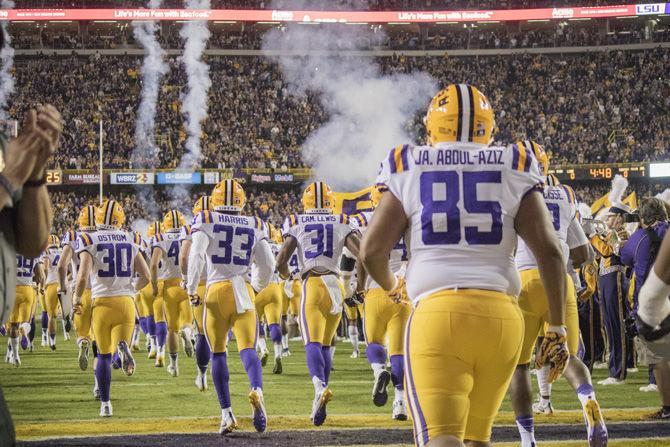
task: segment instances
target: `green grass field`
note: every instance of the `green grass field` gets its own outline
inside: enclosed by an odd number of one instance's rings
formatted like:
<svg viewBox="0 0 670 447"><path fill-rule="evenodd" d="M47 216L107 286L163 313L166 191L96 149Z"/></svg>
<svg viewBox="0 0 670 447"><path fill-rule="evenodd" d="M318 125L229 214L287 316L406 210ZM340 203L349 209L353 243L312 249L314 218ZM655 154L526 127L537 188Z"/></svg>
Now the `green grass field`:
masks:
<svg viewBox="0 0 670 447"><path fill-rule="evenodd" d="M201 394L193 383L196 372L195 361L180 353L180 378L170 378L164 368L155 368L143 350L135 354L137 368L133 377L127 377L117 370L113 371L111 394L115 417L104 421L98 416L99 404L92 396L93 373L91 368L84 373L78 369L75 341L64 342L59 333L58 348L55 352L37 346L34 353L22 352L22 367L16 368L5 363L0 364L0 382L13 414L19 439L28 439L70 435L173 432L216 432L220 413L215 391L210 381L210 390ZM384 408L374 407L370 397L372 375L364 356L358 359L350 359L351 345L342 341L337 348L331 382L335 397L329 407L328 427L333 428L411 428L411 422L398 423L390 418L390 403ZM311 429L309 419L313 389L308 377L304 353L300 341L291 342L292 356L284 359L284 375L273 375L271 368L272 359L264 370L264 393L270 421L268 429ZM625 386L596 387L596 392L607 419L611 421L640 420L660 406L657 393L641 393L637 389L646 383L647 371L645 367L639 372L631 374ZM249 429L248 383L233 341L229 358L233 407L244 429ZM574 393L562 379L554 387L553 400L557 413L552 417L538 418L538 424L554 422L582 423L581 411ZM510 424L514 421L507 398L497 423ZM606 370L595 371L594 382L606 376Z"/></svg>

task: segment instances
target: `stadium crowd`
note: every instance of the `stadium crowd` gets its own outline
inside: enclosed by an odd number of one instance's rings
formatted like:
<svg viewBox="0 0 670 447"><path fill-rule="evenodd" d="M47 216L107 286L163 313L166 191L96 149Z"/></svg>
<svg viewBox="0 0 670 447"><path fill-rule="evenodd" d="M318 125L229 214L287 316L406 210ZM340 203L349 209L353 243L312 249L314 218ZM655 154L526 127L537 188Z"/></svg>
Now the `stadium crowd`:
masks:
<svg viewBox="0 0 670 447"><path fill-rule="evenodd" d="M391 27L380 33L379 25L371 26L373 32L361 38L342 39L342 48L412 50L493 49L512 49L634 44L648 42L670 42L670 29L664 21L653 27L645 21L620 20L611 22L607 31L598 20L583 26L569 26L564 22L559 21L535 27L525 24L522 29L514 30L501 26L468 24L434 25L423 25L416 27L406 27L401 30ZM10 31L17 36L13 43L17 49L123 49L138 47L131 27L123 23L110 26L102 25L87 27L85 33L80 26L32 26L28 24L14 24ZM211 28L212 35L208 42L208 49L260 49L267 25L246 24L238 29L220 26ZM160 44L166 48L177 49L183 47L183 41L179 35L180 24L163 23L159 35ZM329 27L337 26L329 23Z"/></svg>
<svg viewBox="0 0 670 447"><path fill-rule="evenodd" d="M496 142L506 144L522 138L532 138L543 144L551 154L554 164L572 163L645 161L666 158L670 139L670 88L665 77L670 55L666 48L635 52L609 52L573 55L520 55L487 57L392 57L376 59L385 74L427 71L440 83L465 82L480 86L487 91L495 109L501 111L497 118ZM185 84L185 74L177 59L169 59L170 71L163 83L159 97L156 130L159 154L133 158L135 117L141 83L139 57L107 57L74 55L61 58L20 58L16 64L17 93L13 97L9 116L21 116L27 107L36 102L56 104L69 125L61 141L64 148L53 160L52 167L74 169L95 168L98 162L98 128L101 117L105 134L105 167L110 168L176 167L183 153L186 135L180 108L180 95ZM214 87L210 91L208 118L204 121L202 141L204 168L270 168L280 170L304 166L299 148L311 132L328 119L316 96L299 97L291 96L276 64L263 57L208 57ZM409 126L419 140L424 131L420 115Z"/></svg>

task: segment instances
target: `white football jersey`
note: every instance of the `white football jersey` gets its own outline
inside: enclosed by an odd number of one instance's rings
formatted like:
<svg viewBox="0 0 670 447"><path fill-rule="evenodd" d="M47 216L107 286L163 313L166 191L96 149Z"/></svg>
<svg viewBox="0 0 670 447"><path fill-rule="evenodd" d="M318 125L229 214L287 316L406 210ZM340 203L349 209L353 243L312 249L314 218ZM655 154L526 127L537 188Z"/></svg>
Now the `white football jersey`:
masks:
<svg viewBox="0 0 670 447"><path fill-rule="evenodd" d="M514 226L514 220L523 197L530 191L539 188L543 181L535 156L521 147L491 147L474 143L442 143L435 146L400 146L392 150L383 162L377 183L385 186L401 203L408 220L408 228L404 236L409 256L406 278L408 296L415 302L435 292L445 289L467 288L499 291L516 297L520 289L520 279L513 259L518 239Z"/></svg>
<svg viewBox="0 0 670 447"><path fill-rule="evenodd" d="M403 239L401 238L390 253L389 266L392 272L397 274L397 273L401 272L403 265L408 259L407 247L406 246ZM352 216L351 219L361 233L365 232L373 216L373 212L365 211ZM366 289L378 288L382 287L368 274L366 284Z"/></svg>
<svg viewBox="0 0 670 447"><path fill-rule="evenodd" d="M548 185L544 187L543 196L553 222L553 226L562 248L564 261L567 262L569 255L569 248L567 243L568 235L568 230L572 223L576 221L577 205L574 192L569 186L563 185ZM537 262L534 256L523 240L520 238L515 261L519 271L537 268Z"/></svg>
<svg viewBox="0 0 670 447"><path fill-rule="evenodd" d="M57 266L61 256L61 252L59 248L51 247L46 249L43 255L47 276L45 285L46 284L58 283L58 273Z"/></svg>
<svg viewBox="0 0 670 447"><path fill-rule="evenodd" d="M256 217L224 214L216 211L203 211L194 217L191 227L191 233L202 232L207 236L209 241L206 252L207 284L228 280L236 276L250 277L251 267L254 260L254 251L258 242L266 238L265 224L262 220Z"/></svg>
<svg viewBox="0 0 670 447"><path fill-rule="evenodd" d="M34 270L36 265L41 262L40 258L33 259L27 258L19 254L16 254L17 266L17 280L16 282L17 286L31 286L33 283Z"/></svg>
<svg viewBox="0 0 670 447"><path fill-rule="evenodd" d="M158 280L181 278L181 273L179 268L180 236L180 231L171 231L157 234L151 238L150 244L152 256L155 249L159 249L163 252L160 261L158 271Z"/></svg>
<svg viewBox="0 0 670 447"><path fill-rule="evenodd" d="M285 238L288 234L297 240L297 250L301 275L311 270L322 273L332 272L338 275L340 274L340 260L347 236L356 230L346 214L294 214L287 217L283 225L282 232Z"/></svg>
<svg viewBox="0 0 670 447"><path fill-rule="evenodd" d="M72 282L76 282L77 274L79 270L80 260L78 255L76 254L79 236L79 231L71 230L64 234L61 240L61 250L66 246L70 246L73 252L71 259L70 264L72 275ZM90 276L87 280L86 289L91 289Z"/></svg>
<svg viewBox="0 0 670 447"><path fill-rule="evenodd" d="M141 238L136 234L120 230L99 230L95 232L80 232L78 241L77 254L79 255L86 250L92 257L93 263L90 276L92 295L93 299L101 297L134 296L136 292L133 286L133 280L135 276L134 261L141 248Z"/></svg>
<svg viewBox="0 0 670 447"><path fill-rule="evenodd" d="M180 239L179 237L180 244L187 240L192 242L192 229L191 225L185 225L181 228L180 235ZM200 281L204 283L207 279L207 270L208 269L204 268L201 273L200 277Z"/></svg>

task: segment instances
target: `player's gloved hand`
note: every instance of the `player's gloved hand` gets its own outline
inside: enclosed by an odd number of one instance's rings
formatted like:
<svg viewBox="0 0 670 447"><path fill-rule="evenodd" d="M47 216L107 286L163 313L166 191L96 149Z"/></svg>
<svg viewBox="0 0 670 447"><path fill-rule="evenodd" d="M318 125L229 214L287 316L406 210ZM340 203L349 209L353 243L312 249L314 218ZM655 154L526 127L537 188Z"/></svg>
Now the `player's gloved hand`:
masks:
<svg viewBox="0 0 670 447"><path fill-rule="evenodd" d="M354 296L349 297L344 299L344 303L349 307L355 307L357 303L355 301L353 297Z"/></svg>
<svg viewBox="0 0 670 447"><path fill-rule="evenodd" d="M409 301L407 296L405 279L403 277L395 276L396 280L395 285L392 289L387 292L389 297L396 303L403 303Z"/></svg>
<svg viewBox="0 0 670 447"><path fill-rule="evenodd" d="M536 355L536 368L539 369L546 364L549 364L550 368L548 379L548 383L552 383L558 379L563 373L567 365L569 358L569 353L567 347L566 339L567 333L564 327L560 326L549 326L542 343Z"/></svg>
<svg viewBox="0 0 670 447"><path fill-rule="evenodd" d="M191 305L196 306L200 305L202 302L202 301L199 295L197 293L195 294L189 295L189 298Z"/></svg>
<svg viewBox="0 0 670 447"><path fill-rule="evenodd" d="M365 295L365 291L361 290L357 290L351 297L357 305L361 305L364 304Z"/></svg>
<svg viewBox="0 0 670 447"><path fill-rule="evenodd" d="M79 296L74 296L72 306L72 310L74 314L81 315L83 310L82 307L82 298Z"/></svg>

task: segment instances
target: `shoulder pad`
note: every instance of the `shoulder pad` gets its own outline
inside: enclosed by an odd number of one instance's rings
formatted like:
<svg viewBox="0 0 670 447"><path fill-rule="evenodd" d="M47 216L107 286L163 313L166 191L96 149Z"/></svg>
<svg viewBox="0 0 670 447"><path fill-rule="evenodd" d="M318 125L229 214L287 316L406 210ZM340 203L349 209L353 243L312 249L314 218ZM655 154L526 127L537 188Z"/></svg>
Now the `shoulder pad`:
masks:
<svg viewBox="0 0 670 447"><path fill-rule="evenodd" d="M264 231L265 225L262 219L258 218L259 217L254 216L254 226L257 230L262 231Z"/></svg>
<svg viewBox="0 0 670 447"><path fill-rule="evenodd" d="M515 143L511 145L512 153L512 169L522 172L529 172L531 167L532 161L534 159L534 155L532 151L527 150L523 145L519 145Z"/></svg>
<svg viewBox="0 0 670 447"><path fill-rule="evenodd" d="M401 145L391 150L388 156L389 167L392 174L405 172L409 169L408 156L409 149L409 145Z"/></svg>
<svg viewBox="0 0 670 447"><path fill-rule="evenodd" d="M91 236L86 233L82 232L80 235L81 247L87 247L92 245L93 243Z"/></svg>
<svg viewBox="0 0 670 447"><path fill-rule="evenodd" d="M298 221L297 214L292 214L288 216L287 216L285 220L285 224L287 228L293 227L293 226L297 225Z"/></svg>
<svg viewBox="0 0 670 447"><path fill-rule="evenodd" d="M576 196L574 191L570 186L561 184L563 185L560 185L565 192L567 196L569 203L574 204L576 204Z"/></svg>

